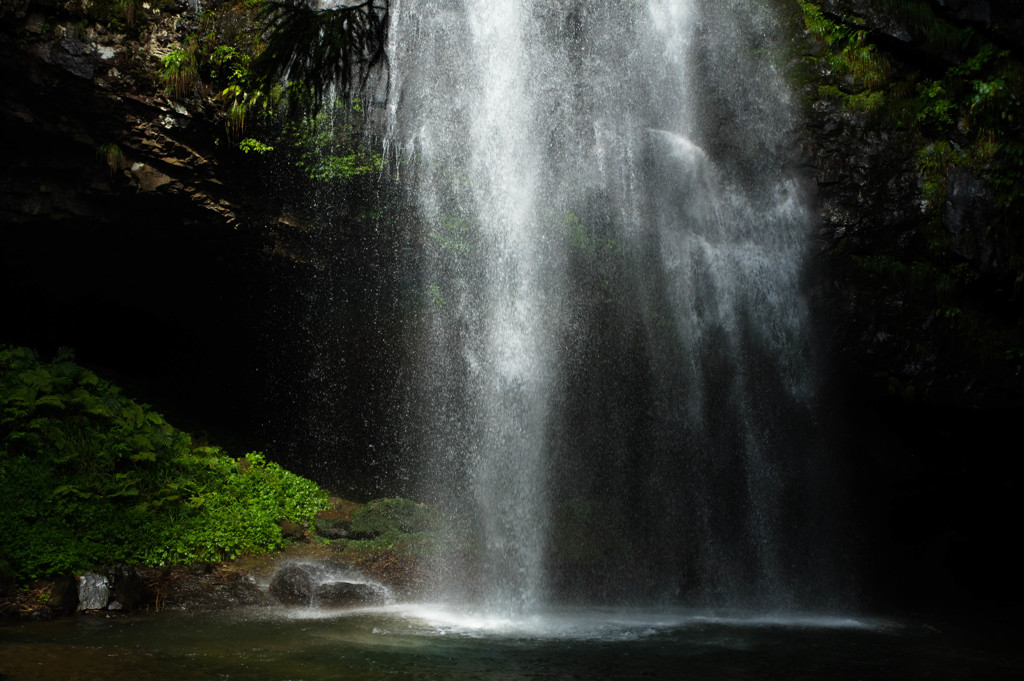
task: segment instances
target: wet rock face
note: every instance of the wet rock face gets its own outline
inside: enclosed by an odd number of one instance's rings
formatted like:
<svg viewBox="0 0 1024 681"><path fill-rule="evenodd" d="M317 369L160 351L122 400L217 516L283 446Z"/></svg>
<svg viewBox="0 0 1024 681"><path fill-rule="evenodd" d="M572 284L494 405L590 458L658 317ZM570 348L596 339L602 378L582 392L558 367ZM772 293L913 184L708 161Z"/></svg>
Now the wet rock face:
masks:
<svg viewBox="0 0 1024 681"><path fill-rule="evenodd" d="M892 131L882 129L866 114L844 110L840 104L823 100L816 103L814 118L809 122L814 132L813 140L808 150L818 190L818 199L822 218L820 234L827 248L833 248L845 239L851 240L855 247L868 248L920 222L922 218L921 201L922 180L914 164L910 143Z"/></svg>
<svg viewBox="0 0 1024 681"><path fill-rule="evenodd" d="M988 230L978 229L978 225L987 225L992 216L994 200L991 189L985 181L975 173L958 167L951 172L947 182L946 201L943 207L943 226L949 232L955 252L966 260L977 264L982 271L992 272L997 271L1002 261L1006 260L1002 255Z"/></svg>
<svg viewBox="0 0 1024 681"><path fill-rule="evenodd" d="M50 0L5 0L0 3L0 227L0 287L8 294L7 321L0 330L0 342L30 346L46 352L66 344L94 362L134 376L152 401L181 405L205 426L224 428L213 436L223 443L225 435L238 440L237 450L255 449L275 437L259 432L266 372L279 355L267 338L282 336L292 317L289 285L279 285L281 274L294 273L294 262L282 263L269 253L268 230L277 229L280 204L266 193L251 164L240 163L231 145L225 144L218 92L197 91L181 102L166 95L160 80L160 58L195 33L193 2L163 3L132 31L121 33Z"/></svg>
<svg viewBox="0 0 1024 681"><path fill-rule="evenodd" d="M161 584L157 602L162 609L193 611L206 610L224 610L240 607L266 605L268 600L252 576L238 573L216 574L197 574L179 575Z"/></svg>
<svg viewBox="0 0 1024 681"><path fill-rule="evenodd" d="M78 22L38 2L22 2L0 14L0 72L6 93L0 107L0 144L4 145L5 162L0 170L0 217L11 226L41 220L71 222L81 226L136 220L146 207L133 199L154 198L165 206L150 205L150 212L163 213L172 205L178 223L189 221L235 227L239 217L238 192L227 189L216 142L223 129L214 119L215 105L207 98L171 99L160 86L159 59L180 46L189 33L188 2L149 15L136 31L121 33L102 23Z"/></svg>
<svg viewBox="0 0 1024 681"><path fill-rule="evenodd" d="M110 586L110 593L111 599L107 606L108 610L115 610L134 611L144 606L151 598L142 576L137 572L124 566L116 566L107 572L107 579Z"/></svg>
<svg viewBox="0 0 1024 681"><path fill-rule="evenodd" d="M991 3L987 0L936 0L936 3L939 7L947 9L955 18L969 22L980 23L987 23L993 21L993 13Z"/></svg>
<svg viewBox="0 0 1024 681"><path fill-rule="evenodd" d="M937 149L970 150L975 130L964 123L970 102L946 73L977 53L979 39L1006 50L1019 62L1024 9L1019 3L960 0L896 3L873 0L821 0L817 2L829 23L864 32L874 51L894 67L879 108L856 106L857 89L830 75L821 44L812 40L802 57L816 69L805 89L805 150L820 212L817 290L811 292L821 328L829 334L826 349L845 425L834 447L848 451L850 472L843 482L873 545L864 552L887 573L864 587L894 601L961 598L1020 600L1019 578L994 566L1015 564L999 535L1005 528L989 519L1012 517L1007 495L992 492L1022 475L1017 458L1004 453L1024 407L1024 363L1014 359L1021 345L1021 297L1016 292L1021 244L1018 229L1000 230L1008 215L996 199L998 168L959 160L937 168L927 164ZM923 9L948 22L945 28L971 32L977 40L968 48L932 41L906 10ZM914 124L926 110L921 94L929 83L941 83L949 106L960 112L951 125Z"/></svg>
<svg viewBox="0 0 1024 681"><path fill-rule="evenodd" d="M56 579L53 584L50 591L50 597L48 605L55 615L63 616L73 614L79 605L78 582L76 578L72 576L65 576Z"/></svg>
<svg viewBox="0 0 1024 681"><path fill-rule="evenodd" d="M1000 212L991 167L957 161L937 169L931 157L942 149L968 149L972 143L966 128L913 125L923 114L915 83L944 82L945 73L978 51L937 42L913 18L913 11L873 0L822 0L819 4L826 20L845 30L863 30L873 49L892 69L879 71L891 81L876 106L857 99L860 85L834 77L827 60L818 59L821 44L809 41L804 63L814 64L806 96L804 156L813 179L819 216L817 288L812 291L815 310L827 334L826 351L831 366L855 400L871 405L882 399L971 409L1021 407L1024 397L1019 363L1009 359L1020 345L1020 306L1015 292L1021 242L998 224L1009 222ZM998 2L931 2L928 9L951 30L969 31L1004 48L999 34L1024 16L1019 9L1011 13ZM965 102L944 89L950 106L964 110Z"/></svg>

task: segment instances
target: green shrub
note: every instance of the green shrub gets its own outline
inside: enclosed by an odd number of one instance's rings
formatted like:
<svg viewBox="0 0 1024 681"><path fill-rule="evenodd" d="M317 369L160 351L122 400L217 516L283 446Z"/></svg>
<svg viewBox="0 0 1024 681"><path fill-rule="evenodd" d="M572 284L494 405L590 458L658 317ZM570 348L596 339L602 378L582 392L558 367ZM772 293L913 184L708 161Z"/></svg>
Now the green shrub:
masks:
<svg viewBox="0 0 1024 681"><path fill-rule="evenodd" d="M327 494L312 482L288 472L256 452L236 461L214 447L194 447L189 435L172 427L156 412L121 395L119 389L74 363L71 351L61 350L52 362L41 362L35 352L24 348L0 347L0 492L5 502L0 511L0 561L21 579L81 570L117 562L151 565L212 561L275 549L283 543L278 523L285 518L304 523L327 504Z"/></svg>

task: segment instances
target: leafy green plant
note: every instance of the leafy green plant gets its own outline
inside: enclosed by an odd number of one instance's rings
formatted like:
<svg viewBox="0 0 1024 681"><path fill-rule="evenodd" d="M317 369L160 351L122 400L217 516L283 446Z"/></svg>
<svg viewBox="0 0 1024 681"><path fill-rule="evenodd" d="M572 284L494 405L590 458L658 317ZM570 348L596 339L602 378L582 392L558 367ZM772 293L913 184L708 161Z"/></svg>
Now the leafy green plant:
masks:
<svg viewBox="0 0 1024 681"><path fill-rule="evenodd" d="M239 149L245 153L254 153L260 155L273 151L273 147L253 138L247 138L239 142Z"/></svg>
<svg viewBox="0 0 1024 681"><path fill-rule="evenodd" d="M431 282L427 288L427 295L431 303L435 306L440 308L445 306L445 299L440 286L435 282Z"/></svg>
<svg viewBox="0 0 1024 681"><path fill-rule="evenodd" d="M444 252L455 255L467 254L471 250L470 241L470 231L468 219L459 215L447 214L442 214L437 224L429 233L430 239Z"/></svg>
<svg viewBox="0 0 1024 681"><path fill-rule="evenodd" d="M358 149L352 153L341 156L324 156L316 158L305 157L299 164L307 171L310 178L323 182L327 182L336 180L345 181L364 175L380 172L383 164L383 158L380 154L369 152L363 149Z"/></svg>
<svg viewBox="0 0 1024 681"><path fill-rule="evenodd" d="M820 4L803 0L799 1L806 31L822 48L823 54L817 58L821 72L826 75L817 90L819 97L841 100L844 109L860 111L875 111L880 109L885 102L883 90L892 69L889 59L870 42L868 32L859 26L836 23L822 12Z"/></svg>
<svg viewBox="0 0 1024 681"><path fill-rule="evenodd" d="M325 109L315 116L286 123L281 136L288 141L298 157L295 164L309 179L324 183L348 181L380 173L383 166L383 156L367 147L361 133L362 109L358 99L351 102L335 101L333 109Z"/></svg>
<svg viewBox="0 0 1024 681"><path fill-rule="evenodd" d="M926 127L936 134L941 134L949 131L954 122L953 116L957 113L957 107L947 94L941 82L933 80L918 85L919 97L916 120L918 124Z"/></svg>

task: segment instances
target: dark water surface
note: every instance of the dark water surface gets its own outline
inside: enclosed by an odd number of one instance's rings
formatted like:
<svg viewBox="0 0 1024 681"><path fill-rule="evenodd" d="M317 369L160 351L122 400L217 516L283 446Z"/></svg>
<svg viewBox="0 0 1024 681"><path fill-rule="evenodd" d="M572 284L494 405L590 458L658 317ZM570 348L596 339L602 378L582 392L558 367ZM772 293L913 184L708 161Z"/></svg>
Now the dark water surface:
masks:
<svg viewBox="0 0 1024 681"><path fill-rule="evenodd" d="M556 614L516 621L478 619L420 606L342 612L264 610L227 614L163 614L120 618L90 617L0 626L0 679L144 680L148 679L317 681L321 680L422 679L536 680L541 679L842 679L1024 679L1024 642L1012 633L996 636L924 625L880 620L811 616L743 616L679 612L658 613L607 611Z"/></svg>

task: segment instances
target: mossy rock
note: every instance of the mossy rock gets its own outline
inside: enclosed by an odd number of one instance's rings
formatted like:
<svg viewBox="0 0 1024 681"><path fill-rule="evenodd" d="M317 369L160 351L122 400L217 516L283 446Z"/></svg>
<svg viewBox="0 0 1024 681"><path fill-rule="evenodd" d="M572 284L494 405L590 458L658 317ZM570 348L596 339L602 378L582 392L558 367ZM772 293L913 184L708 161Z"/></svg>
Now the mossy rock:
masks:
<svg viewBox="0 0 1024 681"><path fill-rule="evenodd" d="M388 533L410 534L428 531L437 526L437 512L422 504L404 498L385 498L371 501L352 514L350 536L359 539L372 539Z"/></svg>
<svg viewBox="0 0 1024 681"><path fill-rule="evenodd" d="M313 523L316 533L320 536L329 539L340 539L348 537L350 533L350 521L345 517L349 514L337 509L326 509L317 512L313 519Z"/></svg>

